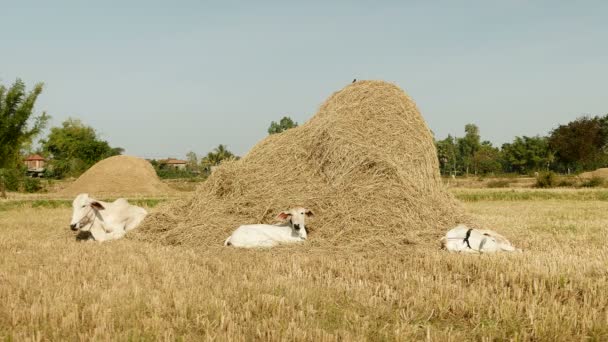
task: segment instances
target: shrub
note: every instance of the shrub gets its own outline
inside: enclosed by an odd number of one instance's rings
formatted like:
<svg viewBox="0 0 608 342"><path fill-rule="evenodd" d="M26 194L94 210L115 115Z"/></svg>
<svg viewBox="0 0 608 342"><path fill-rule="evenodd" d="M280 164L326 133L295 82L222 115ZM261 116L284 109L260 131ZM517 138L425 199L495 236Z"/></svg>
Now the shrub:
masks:
<svg viewBox="0 0 608 342"><path fill-rule="evenodd" d="M573 180L569 179L562 179L558 182L557 186L560 187L572 187L576 184L575 183Z"/></svg>
<svg viewBox="0 0 608 342"><path fill-rule="evenodd" d="M536 182L535 187L540 188L548 188L555 187L557 184L557 176L554 172L550 171L546 171L548 172L541 172L536 178Z"/></svg>
<svg viewBox="0 0 608 342"><path fill-rule="evenodd" d="M39 179L26 177L23 181L23 188L25 192L32 193L40 191L42 189L42 185Z"/></svg>
<svg viewBox="0 0 608 342"><path fill-rule="evenodd" d="M510 182L507 180L492 180L494 181L489 181L487 184L487 188L507 188L510 186Z"/></svg>
<svg viewBox="0 0 608 342"><path fill-rule="evenodd" d="M5 190L10 191L18 191L21 183L24 176L19 170L13 169L0 169L0 181L4 187Z"/></svg>
<svg viewBox="0 0 608 342"><path fill-rule="evenodd" d="M585 181L581 184L581 187L595 187L602 186L604 183L604 179L601 177L595 176L590 179Z"/></svg>
<svg viewBox="0 0 608 342"><path fill-rule="evenodd" d="M187 170L183 170L171 168L158 168L157 167L156 172L159 178L164 179L190 179L195 178L198 176L197 175Z"/></svg>

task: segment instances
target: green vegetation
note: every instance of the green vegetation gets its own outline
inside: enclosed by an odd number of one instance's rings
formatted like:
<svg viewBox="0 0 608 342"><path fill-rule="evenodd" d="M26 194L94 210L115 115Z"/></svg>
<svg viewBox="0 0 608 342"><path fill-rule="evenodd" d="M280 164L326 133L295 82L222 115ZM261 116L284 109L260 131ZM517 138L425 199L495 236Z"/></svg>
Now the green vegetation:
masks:
<svg viewBox="0 0 608 342"><path fill-rule="evenodd" d="M298 126L298 123L293 121L290 117L284 116L278 123L274 121L272 121L269 128L268 129L268 134L275 134L280 133L288 129L293 128Z"/></svg>
<svg viewBox="0 0 608 342"><path fill-rule="evenodd" d="M487 183L487 187L490 188L508 188L510 184L509 180L499 179L497 180L490 181Z"/></svg>
<svg viewBox="0 0 608 342"><path fill-rule="evenodd" d="M229 151L225 145L220 144L212 151L207 154L201 161L201 167L206 174L210 174L213 167L218 165L225 160L229 160L238 159L238 157L234 155L231 151Z"/></svg>
<svg viewBox="0 0 608 342"><path fill-rule="evenodd" d="M452 191L456 198L464 202L499 201L533 201L556 200L583 201L608 201L608 190L598 189L589 190L561 189L535 189L517 190L513 189L509 190L495 189L459 189Z"/></svg>
<svg viewBox="0 0 608 342"><path fill-rule="evenodd" d="M56 178L61 178L69 176L73 177L77 177L97 162L108 157L121 154L124 150L121 148L112 148L107 141L101 140L95 130L91 127L84 124L79 120L75 119L68 119L63 122L61 127L53 127L47 138L41 142L43 154L53 158L49 164L49 176Z"/></svg>
<svg viewBox="0 0 608 342"><path fill-rule="evenodd" d="M36 84L31 92L26 93L25 84L18 78L11 87L7 88L0 84L0 169L13 168L20 166L21 162L21 150L29 146L34 138L44 129L50 117L43 112L40 116L33 116L33 111L36 100L43 90L43 83Z"/></svg>
<svg viewBox="0 0 608 342"><path fill-rule="evenodd" d="M548 171L544 172L540 172L536 178L536 182L535 187L540 188L548 188L555 187L557 184L557 176L554 172Z"/></svg>
<svg viewBox="0 0 608 342"><path fill-rule="evenodd" d="M479 128L473 124L466 124L465 129L465 136L460 138L449 135L444 139L436 141L436 145L441 174L467 175L472 174L479 175L505 173L530 174L541 171L550 171L562 173L582 172L608 166L608 115L591 117L582 117L556 128L547 136L516 136L512 142L503 144L500 149L494 146L488 141L481 142Z"/></svg>
<svg viewBox="0 0 608 342"><path fill-rule="evenodd" d="M601 177L595 176L590 179L585 181L581 184L581 187L589 187L587 188L594 187L599 187L604 185L605 184L605 180Z"/></svg>

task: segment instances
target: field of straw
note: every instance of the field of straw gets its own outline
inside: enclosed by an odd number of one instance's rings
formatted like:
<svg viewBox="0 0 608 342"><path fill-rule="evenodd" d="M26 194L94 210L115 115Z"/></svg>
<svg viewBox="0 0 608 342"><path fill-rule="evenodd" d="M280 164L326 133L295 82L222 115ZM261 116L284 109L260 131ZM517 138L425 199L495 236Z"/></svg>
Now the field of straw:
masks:
<svg viewBox="0 0 608 342"><path fill-rule="evenodd" d="M239 250L221 247L166 246L129 239L103 244L76 242L68 227L71 210L67 202L48 200L0 201L0 340L283 340L287 341L428 340L608 340L608 190L472 190L458 189L455 194L477 221L508 236L525 253L513 255L456 255L416 245L394 248L329 247L312 244L263 250ZM152 210L156 201L143 201Z"/></svg>

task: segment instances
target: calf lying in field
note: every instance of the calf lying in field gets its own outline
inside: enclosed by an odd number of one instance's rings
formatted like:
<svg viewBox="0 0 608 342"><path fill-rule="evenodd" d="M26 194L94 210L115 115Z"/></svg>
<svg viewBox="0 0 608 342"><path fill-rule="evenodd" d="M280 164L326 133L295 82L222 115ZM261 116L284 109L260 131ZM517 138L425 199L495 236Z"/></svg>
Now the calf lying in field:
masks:
<svg viewBox="0 0 608 342"><path fill-rule="evenodd" d="M303 208L296 208L282 212L276 217L287 222L277 225L259 224L247 225L243 225L237 228L225 241L224 245L244 248L267 247L272 247L279 244L290 243L297 243L305 241L307 237L307 233L305 225L305 217L314 215L310 210Z"/></svg>
<svg viewBox="0 0 608 342"><path fill-rule="evenodd" d="M483 230L470 228L461 224L449 231L441 240L441 247L451 252L474 253L513 252L521 252L521 250L514 247L511 244L505 237L491 230Z"/></svg>
<svg viewBox="0 0 608 342"><path fill-rule="evenodd" d="M88 232L93 239L100 242L110 240L122 238L127 232L137 227L143 220L147 214L146 210L140 207L129 204L125 198L118 199L111 203L96 200L88 196L88 194L79 194L73 202L73 213L70 227L73 231Z"/></svg>

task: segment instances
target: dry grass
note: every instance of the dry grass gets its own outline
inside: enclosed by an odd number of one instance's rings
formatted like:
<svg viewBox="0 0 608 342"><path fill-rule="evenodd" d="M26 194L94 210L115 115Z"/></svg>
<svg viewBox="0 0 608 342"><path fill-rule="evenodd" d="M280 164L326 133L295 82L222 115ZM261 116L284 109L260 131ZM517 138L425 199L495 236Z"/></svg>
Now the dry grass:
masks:
<svg viewBox="0 0 608 342"><path fill-rule="evenodd" d="M0 212L0 337L18 340L259 340L455 340L608 340L608 255L607 244L608 202L596 200L549 199L517 201L477 201L464 204L476 220L503 233L526 252L520 255L471 256L455 255L414 246L395 249L327 248L313 244L255 251L216 247L195 248L153 245L129 239L106 244L76 243L67 227L70 208L53 209L21 207Z"/></svg>
<svg viewBox="0 0 608 342"><path fill-rule="evenodd" d="M143 159L131 156L121 155L117 155L101 160L91 167L76 180L60 191L62 195L74 196L81 193L88 193L99 197L115 193L119 193L123 196L159 196L168 195L173 190L159 179L152 165L147 161Z"/></svg>

